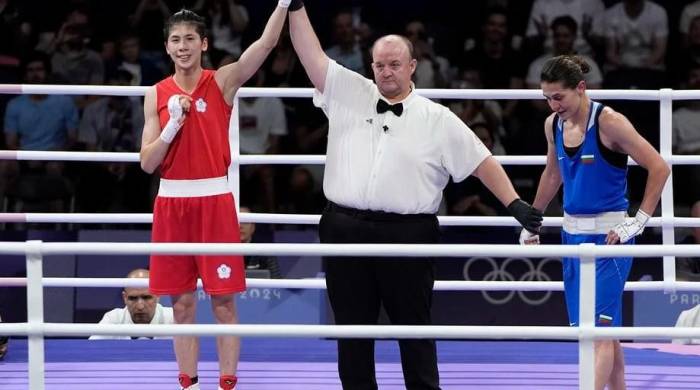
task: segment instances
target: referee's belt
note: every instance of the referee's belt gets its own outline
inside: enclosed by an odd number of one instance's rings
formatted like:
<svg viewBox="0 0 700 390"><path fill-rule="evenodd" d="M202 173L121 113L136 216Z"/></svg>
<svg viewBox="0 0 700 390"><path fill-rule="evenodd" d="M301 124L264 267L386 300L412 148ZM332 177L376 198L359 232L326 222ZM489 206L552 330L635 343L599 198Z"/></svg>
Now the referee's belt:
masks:
<svg viewBox="0 0 700 390"><path fill-rule="evenodd" d="M566 213L564 214L563 223L563 230L570 234L606 234L620 223L624 222L626 215L626 211L615 211L589 215L570 215Z"/></svg>
<svg viewBox="0 0 700 390"><path fill-rule="evenodd" d="M218 195L232 192L228 184L227 176L222 177L187 180L180 180L160 179L160 183L159 187L158 196L163 197L201 197Z"/></svg>
<svg viewBox="0 0 700 390"><path fill-rule="evenodd" d="M325 211L339 213L363 219L378 221L385 221L389 222L398 221L422 221L435 220L436 216L433 214L421 213L423 214L403 214L390 212L369 210L363 210L341 206L329 200L325 210Z"/></svg>

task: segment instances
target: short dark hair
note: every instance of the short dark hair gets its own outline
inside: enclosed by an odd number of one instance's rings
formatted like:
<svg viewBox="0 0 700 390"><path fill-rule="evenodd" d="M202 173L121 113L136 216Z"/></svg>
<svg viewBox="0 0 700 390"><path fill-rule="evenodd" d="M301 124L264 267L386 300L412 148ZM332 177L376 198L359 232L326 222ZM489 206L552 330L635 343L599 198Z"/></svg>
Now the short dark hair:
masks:
<svg viewBox="0 0 700 390"><path fill-rule="evenodd" d="M584 75L590 71L590 67L587 62L577 55L561 55L548 59L542 67L541 76L541 81L550 83L561 82L565 88L569 88L574 89L578 85L580 81L584 80Z"/></svg>
<svg viewBox="0 0 700 390"><path fill-rule="evenodd" d="M201 39L207 38L207 28L205 19L192 11L184 8L171 16L166 22L164 28L164 40L167 42L172 28L176 25L181 24L187 24L193 26Z"/></svg>
<svg viewBox="0 0 700 390"><path fill-rule="evenodd" d="M575 19L568 15L564 15L556 18L551 22L550 28L553 30L560 26L563 26L567 28L575 34L577 33L578 25Z"/></svg>
<svg viewBox="0 0 700 390"><path fill-rule="evenodd" d="M47 74L51 74L51 60L49 56L45 53L40 51L31 51L22 58L21 65L21 70L23 74L25 73L29 64L35 62L40 62L44 64L45 70Z"/></svg>

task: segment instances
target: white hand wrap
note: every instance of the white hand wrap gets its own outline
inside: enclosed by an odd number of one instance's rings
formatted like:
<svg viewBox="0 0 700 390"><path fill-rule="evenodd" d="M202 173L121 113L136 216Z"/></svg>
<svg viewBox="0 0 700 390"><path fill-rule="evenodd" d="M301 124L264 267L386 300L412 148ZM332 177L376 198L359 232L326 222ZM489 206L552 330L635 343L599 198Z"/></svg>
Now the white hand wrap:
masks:
<svg viewBox="0 0 700 390"><path fill-rule="evenodd" d="M522 229L520 235L519 239L519 243L522 245L539 245L540 243L539 235L538 234L534 234L530 232L526 229Z"/></svg>
<svg viewBox="0 0 700 390"><path fill-rule="evenodd" d="M182 107L180 103L180 95L173 95L169 98L167 106L170 118L161 132L160 137L164 142L170 144L184 123L184 116Z"/></svg>
<svg viewBox="0 0 700 390"><path fill-rule="evenodd" d="M288 8L291 2L291 0L279 0L278 5L279 7L284 8Z"/></svg>
<svg viewBox="0 0 700 390"><path fill-rule="evenodd" d="M625 243L634 237L641 234L650 217L650 216L643 211L639 210L634 218L626 218L625 221L615 226L613 230L618 236L621 243Z"/></svg>

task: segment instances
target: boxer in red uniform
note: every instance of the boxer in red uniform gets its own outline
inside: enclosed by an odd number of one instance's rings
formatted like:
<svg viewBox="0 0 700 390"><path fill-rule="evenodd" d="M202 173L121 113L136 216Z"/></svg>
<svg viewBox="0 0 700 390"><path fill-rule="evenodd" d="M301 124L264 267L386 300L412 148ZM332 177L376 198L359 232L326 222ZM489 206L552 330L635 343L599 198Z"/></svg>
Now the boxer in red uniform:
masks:
<svg viewBox="0 0 700 390"><path fill-rule="evenodd" d="M247 48L238 61L214 71L203 69L201 65L202 52L208 49L205 20L191 11L183 10L171 16L165 27L165 49L174 63L175 74L163 80L147 91L144 104L145 120L140 156L143 170L150 174L160 167L161 182L155 203L152 242L239 242L239 227L233 198L226 176L231 159L228 136L228 128L234 94L258 69L277 42L285 20L290 0L280 0L261 37ZM213 313L217 323L228 324L238 323L233 294L245 290L245 276L242 256L183 256L153 255L150 264L150 290L156 295L170 295L173 303L175 322L179 324L195 323L196 299L195 295L197 278L201 277L206 292L210 294ZM174 343L181 389L198 390L197 369L199 342L195 336L175 336ZM240 339L232 336L219 336L217 342L220 370L220 390L234 389L237 381L236 372L240 349Z"/></svg>

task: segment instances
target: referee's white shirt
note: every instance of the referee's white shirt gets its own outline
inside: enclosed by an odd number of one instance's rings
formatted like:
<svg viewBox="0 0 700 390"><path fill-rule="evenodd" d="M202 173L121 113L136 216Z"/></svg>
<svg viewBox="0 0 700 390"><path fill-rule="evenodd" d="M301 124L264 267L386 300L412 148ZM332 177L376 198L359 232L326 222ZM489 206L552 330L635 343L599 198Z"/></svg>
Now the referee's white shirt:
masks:
<svg viewBox="0 0 700 390"><path fill-rule="evenodd" d="M474 133L449 109L412 92L402 102L405 109L399 118L390 111L382 114L376 113L376 104L381 95L374 82L329 60L324 92L315 91L313 102L323 110L329 120L329 129L323 188L327 198L336 204L357 209L392 212L402 214L437 213L443 191L451 175L455 182L461 181L471 174L481 162L491 154Z"/></svg>

